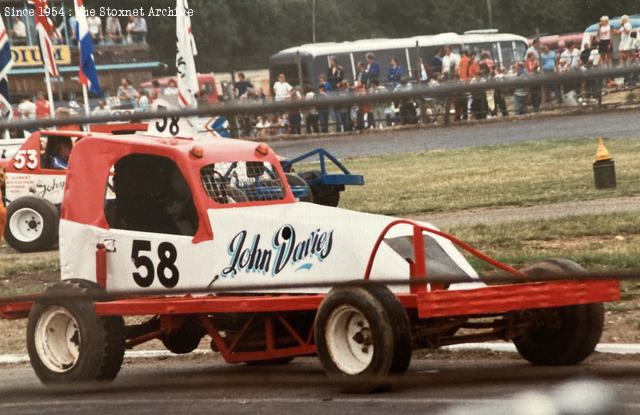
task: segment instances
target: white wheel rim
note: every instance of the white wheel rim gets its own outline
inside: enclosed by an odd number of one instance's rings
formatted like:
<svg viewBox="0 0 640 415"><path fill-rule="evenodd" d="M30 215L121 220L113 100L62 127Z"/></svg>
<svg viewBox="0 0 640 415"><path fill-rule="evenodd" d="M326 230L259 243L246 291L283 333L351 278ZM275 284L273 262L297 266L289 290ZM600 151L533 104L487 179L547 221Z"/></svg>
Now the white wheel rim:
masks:
<svg viewBox="0 0 640 415"><path fill-rule="evenodd" d="M26 243L32 242L38 239L42 235L44 223L42 216L36 211L30 208L23 208L16 211L11 217L9 223L11 233L18 241Z"/></svg>
<svg viewBox="0 0 640 415"><path fill-rule="evenodd" d="M41 362L50 370L57 373L65 373L72 369L76 364L78 360L81 343L79 328L76 320L67 309L59 306L53 306L46 309L41 315L36 325L34 338L36 350Z"/></svg>
<svg viewBox="0 0 640 415"><path fill-rule="evenodd" d="M373 336L369 322L359 310L352 306L348 305L343 305L333 310L327 321L325 337L329 353L334 363L344 374L355 375L366 370L373 360L374 349L373 342Z"/></svg>

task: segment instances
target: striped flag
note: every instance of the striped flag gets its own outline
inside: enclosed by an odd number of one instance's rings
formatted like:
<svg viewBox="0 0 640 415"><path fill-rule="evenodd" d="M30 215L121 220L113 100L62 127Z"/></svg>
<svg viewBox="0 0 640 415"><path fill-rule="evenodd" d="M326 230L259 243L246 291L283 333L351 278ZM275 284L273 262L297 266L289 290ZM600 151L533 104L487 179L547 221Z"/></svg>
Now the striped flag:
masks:
<svg viewBox="0 0 640 415"><path fill-rule="evenodd" d="M52 76L57 77L59 74L54 55L55 51L51 40L51 36L56 36L56 32L54 27L48 18L46 12L48 8L47 0L34 0L35 16L36 27L39 37L41 54L45 70Z"/></svg>
<svg viewBox="0 0 640 415"><path fill-rule="evenodd" d="M8 84L7 79L9 73L13 65L13 60L8 35L2 18L0 18L0 101L5 107L2 116L6 118L7 111L11 115L11 108Z"/></svg>
<svg viewBox="0 0 640 415"><path fill-rule="evenodd" d="M181 108L197 108L197 102L196 95L199 91L199 87L194 57L198 54L194 37L192 31L191 20L185 11L189 9L187 0L177 0L176 8L177 14L176 30L177 40L176 68L177 72L177 80L179 103Z"/></svg>
<svg viewBox="0 0 640 415"><path fill-rule="evenodd" d="M75 0L75 13L77 22L76 33L80 51L79 78L81 84L87 86L88 90L101 97L103 96L100 86L94 56L94 51L93 40L89 31L83 0Z"/></svg>

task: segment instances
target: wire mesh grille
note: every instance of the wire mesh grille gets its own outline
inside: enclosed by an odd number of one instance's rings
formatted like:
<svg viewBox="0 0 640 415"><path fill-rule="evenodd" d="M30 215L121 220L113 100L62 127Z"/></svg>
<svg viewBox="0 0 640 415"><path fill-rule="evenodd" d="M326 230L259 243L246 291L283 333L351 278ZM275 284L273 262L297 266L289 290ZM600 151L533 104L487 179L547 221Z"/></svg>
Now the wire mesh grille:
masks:
<svg viewBox="0 0 640 415"><path fill-rule="evenodd" d="M281 179L278 174L270 163L257 161L238 161L212 164L201 168L201 178L205 191L209 197L218 203L225 204L260 201L284 200L285 192Z"/></svg>

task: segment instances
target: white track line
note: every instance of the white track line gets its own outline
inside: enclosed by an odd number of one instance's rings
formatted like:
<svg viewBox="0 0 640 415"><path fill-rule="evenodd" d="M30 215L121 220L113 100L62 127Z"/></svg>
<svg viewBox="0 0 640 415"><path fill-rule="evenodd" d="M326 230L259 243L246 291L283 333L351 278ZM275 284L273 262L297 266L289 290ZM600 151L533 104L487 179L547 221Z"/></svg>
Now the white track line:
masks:
<svg viewBox="0 0 640 415"><path fill-rule="evenodd" d="M468 343L443 347L444 350L458 351L479 350L507 353L517 353L515 346L511 343ZM596 348L597 352L608 354L619 354L623 355L630 354L640 354L640 344L623 344L601 343ZM127 351L124 358L135 359L163 358L177 356L174 354L164 350L152 350L146 351ZM24 363L28 363L29 359L28 355L11 354L0 355L0 365L4 365ZM213 353L209 350L204 349L200 349L192 353L201 355Z"/></svg>

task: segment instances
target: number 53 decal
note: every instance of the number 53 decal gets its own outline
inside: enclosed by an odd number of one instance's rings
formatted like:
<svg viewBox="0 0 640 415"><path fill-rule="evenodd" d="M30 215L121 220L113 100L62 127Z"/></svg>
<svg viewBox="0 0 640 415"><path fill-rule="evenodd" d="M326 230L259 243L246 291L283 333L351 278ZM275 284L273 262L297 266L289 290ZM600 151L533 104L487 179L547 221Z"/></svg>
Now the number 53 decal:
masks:
<svg viewBox="0 0 640 415"><path fill-rule="evenodd" d="M133 273L133 278L137 285L144 288L150 287L153 284L156 274L160 283L167 288L174 288L177 284L179 280L179 271L175 264L177 257L177 251L175 246L168 242L163 242L158 245L157 251L158 265L156 266L153 259L149 256L143 254L152 251L151 242L146 240L134 240L132 245L131 258L136 269ZM145 272L141 273L142 269Z"/></svg>
<svg viewBox="0 0 640 415"><path fill-rule="evenodd" d="M14 168L19 171L25 167L30 170L34 170L38 165L38 154L36 150L19 150L14 157Z"/></svg>

